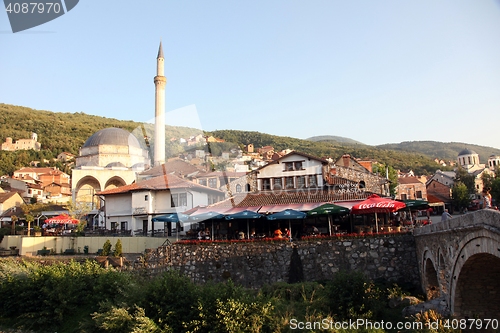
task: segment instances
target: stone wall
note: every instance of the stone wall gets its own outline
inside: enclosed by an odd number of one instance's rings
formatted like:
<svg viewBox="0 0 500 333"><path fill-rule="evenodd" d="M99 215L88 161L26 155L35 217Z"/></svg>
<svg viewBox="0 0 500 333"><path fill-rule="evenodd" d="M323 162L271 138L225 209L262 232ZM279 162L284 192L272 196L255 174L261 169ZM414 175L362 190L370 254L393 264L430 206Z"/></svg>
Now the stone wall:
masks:
<svg viewBox="0 0 500 333"><path fill-rule="evenodd" d="M173 268L188 276L196 283L203 283L210 280L220 282L229 279L246 287L257 288L267 284L278 282L312 281L330 279L340 270L361 271L371 278L410 284L418 287L420 283L414 238L410 235L392 235L388 236L288 242L242 242L188 245L176 244L150 251L141 263L136 263L135 268L145 267L153 275Z"/></svg>

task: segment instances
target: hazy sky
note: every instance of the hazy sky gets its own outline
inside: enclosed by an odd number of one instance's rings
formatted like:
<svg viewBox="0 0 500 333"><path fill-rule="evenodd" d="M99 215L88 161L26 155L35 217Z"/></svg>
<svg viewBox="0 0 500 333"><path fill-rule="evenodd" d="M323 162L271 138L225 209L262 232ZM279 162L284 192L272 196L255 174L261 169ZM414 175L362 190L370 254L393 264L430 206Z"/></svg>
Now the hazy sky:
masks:
<svg viewBox="0 0 500 333"><path fill-rule="evenodd" d="M405 141L426 140L463 142L500 148L500 1L421 1L336 1L332 0L312 1L277 0L255 1L130 1L126 0L82 1L74 9L57 19L26 31L12 34L6 12L0 12L0 102L59 112L81 112L124 120L149 121L154 117L154 82L158 45L161 38L165 55L167 123L201 128L206 130L225 129L248 130L300 138L318 135L335 135L348 137L371 145Z"/></svg>

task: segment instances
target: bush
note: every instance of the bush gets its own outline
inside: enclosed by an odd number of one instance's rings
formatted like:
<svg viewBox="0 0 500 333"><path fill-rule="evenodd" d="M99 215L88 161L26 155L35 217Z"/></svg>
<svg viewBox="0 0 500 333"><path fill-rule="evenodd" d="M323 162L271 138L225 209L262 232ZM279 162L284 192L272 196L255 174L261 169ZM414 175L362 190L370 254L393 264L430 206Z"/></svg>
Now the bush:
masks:
<svg viewBox="0 0 500 333"><path fill-rule="evenodd" d="M122 255L122 244L120 239L118 239L115 245L114 251L113 252L113 256L116 257L121 257Z"/></svg>
<svg viewBox="0 0 500 333"><path fill-rule="evenodd" d="M107 256L110 255L111 250L112 246L110 240L109 242L109 238L108 240L106 240L103 246L101 255L103 256Z"/></svg>

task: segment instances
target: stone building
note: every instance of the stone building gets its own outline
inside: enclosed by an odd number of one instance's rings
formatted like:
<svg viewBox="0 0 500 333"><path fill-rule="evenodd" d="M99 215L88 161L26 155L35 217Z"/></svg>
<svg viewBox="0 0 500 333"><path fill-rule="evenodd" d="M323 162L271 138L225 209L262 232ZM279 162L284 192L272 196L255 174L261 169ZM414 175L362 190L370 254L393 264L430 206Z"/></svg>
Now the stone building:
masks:
<svg viewBox="0 0 500 333"><path fill-rule="evenodd" d="M37 137L38 138L36 133L32 133L30 139L20 139L14 142L11 137L7 137L5 142L1 144L1 150L9 151L24 150L31 150L39 151L41 148L41 144L37 141Z"/></svg>
<svg viewBox="0 0 500 333"><path fill-rule="evenodd" d="M141 172L148 168L150 163L148 151L142 147L137 138L126 130L115 128L106 128L95 133L83 145L75 162L75 167L72 173L72 190L75 200L91 202L99 202L94 196L95 193L104 190L130 184L136 180L136 173Z"/></svg>

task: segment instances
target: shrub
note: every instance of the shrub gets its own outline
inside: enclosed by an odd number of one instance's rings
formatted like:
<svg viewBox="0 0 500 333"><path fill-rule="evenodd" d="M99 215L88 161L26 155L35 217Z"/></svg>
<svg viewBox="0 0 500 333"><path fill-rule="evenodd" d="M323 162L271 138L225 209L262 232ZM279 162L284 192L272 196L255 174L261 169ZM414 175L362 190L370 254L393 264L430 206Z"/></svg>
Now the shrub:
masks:
<svg viewBox="0 0 500 333"><path fill-rule="evenodd" d="M115 245L114 251L113 252L113 256L116 257L121 257L122 255L122 244L120 239L118 239Z"/></svg>
<svg viewBox="0 0 500 333"><path fill-rule="evenodd" d="M103 256L107 256L110 255L111 250L112 246L110 240L109 242L109 238L108 240L106 240L103 246L101 255Z"/></svg>

